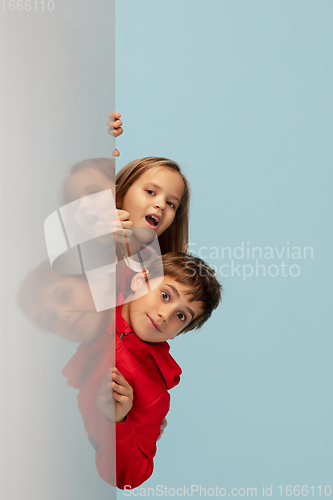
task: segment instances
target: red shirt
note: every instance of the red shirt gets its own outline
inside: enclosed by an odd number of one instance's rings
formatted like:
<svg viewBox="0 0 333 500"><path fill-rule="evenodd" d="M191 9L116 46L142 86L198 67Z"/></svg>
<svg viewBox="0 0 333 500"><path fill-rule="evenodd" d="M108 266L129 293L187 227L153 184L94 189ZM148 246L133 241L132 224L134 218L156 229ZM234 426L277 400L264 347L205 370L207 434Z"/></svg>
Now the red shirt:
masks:
<svg viewBox="0 0 333 500"><path fill-rule="evenodd" d="M153 461L156 451L156 442L160 434L160 425L168 412L170 404L170 395L167 391L179 383L181 369L169 353L170 348L168 342L156 343L147 343L139 339L121 315L121 306L117 306L116 315L116 366L133 389L134 396L133 405L124 422L116 424L116 467L117 487L123 489L127 486L133 488L137 487L149 478L153 471ZM96 463L99 474L105 481L113 485L115 484L114 449L114 424L110 423L98 409L96 404L99 387L109 368L114 348L113 322L104 333L93 343L79 346L77 351L62 372L68 379L68 384L79 389L78 398L78 406L83 418L85 428L96 451Z"/></svg>

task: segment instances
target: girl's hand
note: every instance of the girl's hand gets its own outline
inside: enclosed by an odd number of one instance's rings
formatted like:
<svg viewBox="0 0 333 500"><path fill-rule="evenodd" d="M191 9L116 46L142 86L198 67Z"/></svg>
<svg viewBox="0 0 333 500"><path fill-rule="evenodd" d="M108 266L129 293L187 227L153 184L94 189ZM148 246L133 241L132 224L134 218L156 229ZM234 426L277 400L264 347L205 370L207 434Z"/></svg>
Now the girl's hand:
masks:
<svg viewBox="0 0 333 500"><path fill-rule="evenodd" d="M113 112L108 115L109 121L107 122L108 128L108 133L113 136L115 137L119 137L123 132L123 128L121 127L122 123L122 120L120 119L121 115L119 112ZM117 148L112 153L114 157L118 157L121 155L120 154Z"/></svg>
<svg viewBox="0 0 333 500"><path fill-rule="evenodd" d="M116 367L114 367L109 369L108 375L103 380L98 394L97 405L99 409L110 421L118 423L124 421L127 414L131 409L133 405L133 389L124 378ZM113 399L117 402L114 407Z"/></svg>
<svg viewBox="0 0 333 500"><path fill-rule="evenodd" d="M121 210L117 210L117 215L119 219L113 222L113 233L115 241L121 244L125 245L129 242L132 235L132 229L133 224L129 219L130 215L127 211Z"/></svg>

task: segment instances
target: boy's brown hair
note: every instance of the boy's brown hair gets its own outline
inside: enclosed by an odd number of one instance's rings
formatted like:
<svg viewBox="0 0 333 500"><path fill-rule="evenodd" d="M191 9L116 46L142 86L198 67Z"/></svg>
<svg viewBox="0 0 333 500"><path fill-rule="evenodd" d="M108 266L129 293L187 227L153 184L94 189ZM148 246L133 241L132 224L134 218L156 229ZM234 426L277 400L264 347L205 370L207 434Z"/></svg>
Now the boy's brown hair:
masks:
<svg viewBox="0 0 333 500"><path fill-rule="evenodd" d="M215 275L215 271L210 267L201 259L193 255L180 252L169 252L151 263L148 268L149 274L149 279L161 276L170 276L178 282L188 286L192 290L188 293L192 296L190 302L198 301L203 303L203 311L201 315L191 321L180 333L184 333L191 330L198 329L208 320L212 313L218 306L221 300L222 285L220 284Z"/></svg>

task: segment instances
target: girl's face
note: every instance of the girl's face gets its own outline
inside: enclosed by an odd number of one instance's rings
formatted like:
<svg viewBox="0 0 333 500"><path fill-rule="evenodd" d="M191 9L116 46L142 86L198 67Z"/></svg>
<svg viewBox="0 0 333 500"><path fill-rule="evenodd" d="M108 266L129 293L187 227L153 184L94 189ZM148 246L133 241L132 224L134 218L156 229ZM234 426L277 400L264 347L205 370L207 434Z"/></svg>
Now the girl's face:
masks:
<svg viewBox="0 0 333 500"><path fill-rule="evenodd" d="M97 170L93 168L86 168L79 170L70 176L67 182L66 188L69 201L73 201L85 197L98 192L110 189L114 192L114 183L105 175Z"/></svg>
<svg viewBox="0 0 333 500"><path fill-rule="evenodd" d="M114 190L114 183L104 174L93 168L85 168L76 172L69 177L66 188L69 201L80 200L76 206L76 210L74 216L77 231L81 234L82 231L92 238L99 238L99 242L103 244L109 244L113 221L115 215L114 210L114 203L112 193Z"/></svg>
<svg viewBox="0 0 333 500"><path fill-rule="evenodd" d="M184 183L179 173L169 168L163 167L154 167L143 173L132 185L126 193L122 201L120 208L128 212L134 227L148 227L153 229L156 233L158 237L171 225L175 217L177 209L184 193Z"/></svg>

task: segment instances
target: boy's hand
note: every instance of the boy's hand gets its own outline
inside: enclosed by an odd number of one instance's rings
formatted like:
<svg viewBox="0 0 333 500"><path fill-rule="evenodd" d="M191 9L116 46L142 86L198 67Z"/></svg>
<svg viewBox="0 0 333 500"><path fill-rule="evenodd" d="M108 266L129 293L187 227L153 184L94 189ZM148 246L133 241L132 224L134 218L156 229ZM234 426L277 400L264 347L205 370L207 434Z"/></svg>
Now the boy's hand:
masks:
<svg viewBox="0 0 333 500"><path fill-rule="evenodd" d="M120 119L121 115L119 112L113 112L108 115L109 121L107 122L108 128L108 133L113 136L115 137L119 137L123 132L123 128L121 126L122 124L122 120ZM112 154L116 157L120 156L118 149L115 149Z"/></svg>
<svg viewBox="0 0 333 500"><path fill-rule="evenodd" d="M164 430L167 426L167 421L165 417L164 419L160 425L160 434L157 440L159 440L162 436L162 435L164 432Z"/></svg>
<svg viewBox="0 0 333 500"><path fill-rule="evenodd" d="M126 211L117 209L117 215L120 220L115 220L113 223L113 233L115 241L121 244L125 245L129 242L132 235L132 229L133 223L129 220L130 214Z"/></svg>
<svg viewBox="0 0 333 500"><path fill-rule="evenodd" d="M97 405L100 411L110 420L117 423L122 422L125 418L125 417L132 407L133 403L133 392L132 388L121 374L118 369L115 367L109 369L109 373L103 380L99 392L97 400ZM112 399L113 397L116 402L114 407Z"/></svg>

